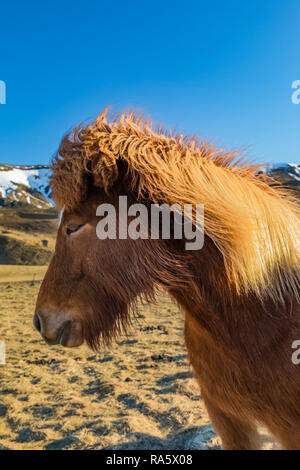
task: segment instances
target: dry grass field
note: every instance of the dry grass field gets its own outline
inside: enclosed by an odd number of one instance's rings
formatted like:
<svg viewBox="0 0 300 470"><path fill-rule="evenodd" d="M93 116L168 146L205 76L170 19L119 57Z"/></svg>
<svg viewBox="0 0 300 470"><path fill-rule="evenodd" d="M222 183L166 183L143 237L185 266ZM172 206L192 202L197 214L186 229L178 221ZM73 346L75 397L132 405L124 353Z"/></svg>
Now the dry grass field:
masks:
<svg viewBox="0 0 300 470"><path fill-rule="evenodd" d="M196 383L188 364L183 339L183 316L166 295L160 293L156 304L141 306L139 316L129 336L120 338L110 349L96 354L84 346L74 349L46 345L31 325L35 299L46 267L37 266L0 266L0 339L6 343L6 365L0 365L0 449L169 449L220 449L220 443L211 426ZM264 434L265 448L272 448L272 441Z"/></svg>

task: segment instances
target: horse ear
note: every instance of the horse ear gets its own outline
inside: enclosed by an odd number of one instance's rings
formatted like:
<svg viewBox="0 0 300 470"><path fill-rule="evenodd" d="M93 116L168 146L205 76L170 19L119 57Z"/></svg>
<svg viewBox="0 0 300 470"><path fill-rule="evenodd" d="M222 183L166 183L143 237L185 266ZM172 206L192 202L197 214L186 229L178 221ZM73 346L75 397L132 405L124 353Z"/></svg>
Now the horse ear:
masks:
<svg viewBox="0 0 300 470"><path fill-rule="evenodd" d="M109 187L117 180L118 176L118 167L116 161L116 157L111 153L101 151L97 156L92 159L91 164L91 170L93 177L93 186L98 187L104 188L107 193Z"/></svg>

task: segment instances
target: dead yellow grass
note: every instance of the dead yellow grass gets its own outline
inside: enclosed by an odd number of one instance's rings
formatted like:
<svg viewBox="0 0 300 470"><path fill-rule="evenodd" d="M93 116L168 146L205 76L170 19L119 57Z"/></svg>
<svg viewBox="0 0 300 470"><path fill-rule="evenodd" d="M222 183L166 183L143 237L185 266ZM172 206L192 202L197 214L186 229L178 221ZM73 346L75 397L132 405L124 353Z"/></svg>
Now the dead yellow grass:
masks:
<svg viewBox="0 0 300 470"><path fill-rule="evenodd" d="M46 271L47 267L43 266L27 266L19 265L21 266L9 265L0 265L0 283L5 282L5 283L12 282L37 281L42 280Z"/></svg>
<svg viewBox="0 0 300 470"><path fill-rule="evenodd" d="M16 230L10 228L6 235L8 238L12 238L30 245L36 246L39 248L43 247L42 242L45 238L48 242L47 250L48 249L53 251L55 247L55 242L56 238L52 234L40 232L35 233L31 232L27 233L22 230ZM7 232L6 227L0 225L0 233Z"/></svg>
<svg viewBox="0 0 300 470"><path fill-rule="evenodd" d="M220 442L214 433L203 405L197 384L189 368L183 338L183 316L166 295L160 295L157 303L141 307L139 316L129 337L121 337L111 349L95 354L85 346L75 349L66 349L59 346L48 347L31 326L35 300L45 268L28 266L0 266L0 303L1 307L0 338L6 342L7 364L0 366L0 448L15 449L103 449L107 448L134 449L186 449L219 448ZM270 448L273 444L265 435L265 447ZM32 282L34 274L36 282Z"/></svg>

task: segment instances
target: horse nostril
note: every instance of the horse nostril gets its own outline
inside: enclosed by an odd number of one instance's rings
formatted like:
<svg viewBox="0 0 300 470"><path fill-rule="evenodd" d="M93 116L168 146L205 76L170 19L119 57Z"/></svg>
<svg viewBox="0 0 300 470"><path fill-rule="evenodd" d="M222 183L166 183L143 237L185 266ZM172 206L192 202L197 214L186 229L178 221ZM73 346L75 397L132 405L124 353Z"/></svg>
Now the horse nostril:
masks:
<svg viewBox="0 0 300 470"><path fill-rule="evenodd" d="M35 328L39 331L37 332L41 333L41 322L39 317L37 313L35 313L33 321Z"/></svg>

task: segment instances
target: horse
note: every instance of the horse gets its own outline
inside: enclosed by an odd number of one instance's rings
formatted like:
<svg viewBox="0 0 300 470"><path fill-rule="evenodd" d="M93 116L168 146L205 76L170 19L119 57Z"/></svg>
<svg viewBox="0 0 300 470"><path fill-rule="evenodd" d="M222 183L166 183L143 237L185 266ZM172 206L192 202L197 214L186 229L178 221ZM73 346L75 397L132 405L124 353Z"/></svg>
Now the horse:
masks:
<svg viewBox="0 0 300 470"><path fill-rule="evenodd" d="M114 338L125 332L134 321L137 302L141 299L152 300L158 289L165 289L181 308L184 316L184 336L189 361L200 387L201 395L213 426L220 437L224 449L258 449L261 445L257 428L263 424L284 449L300 449L300 367L292 358L294 341L300 340L300 242L300 209L296 198L237 152L220 149L207 141L166 130L161 126L154 127L150 120L129 111L110 116L106 108L93 122L77 127L63 138L52 162L51 186L53 197L61 214L55 250L39 291L33 323L47 343L76 348L84 342L95 350L110 344ZM120 195L126 196L130 204L141 203L148 207L152 204L204 204L204 244L200 250L185 250L184 239L156 237L120 237L101 239L96 234L99 220L97 209L102 203L118 208ZM116 219L123 218L122 213L116 211ZM193 224L195 215L194 208L190 216Z"/></svg>

